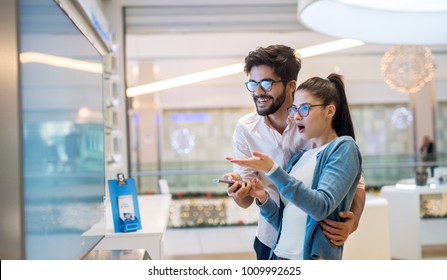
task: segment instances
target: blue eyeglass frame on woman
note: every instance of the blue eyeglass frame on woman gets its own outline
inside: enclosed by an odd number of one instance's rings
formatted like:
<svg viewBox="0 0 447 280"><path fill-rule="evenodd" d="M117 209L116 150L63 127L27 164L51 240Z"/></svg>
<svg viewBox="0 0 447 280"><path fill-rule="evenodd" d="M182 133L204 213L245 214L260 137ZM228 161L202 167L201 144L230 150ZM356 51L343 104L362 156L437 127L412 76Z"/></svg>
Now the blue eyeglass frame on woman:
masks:
<svg viewBox="0 0 447 280"><path fill-rule="evenodd" d="M264 92L268 92L272 90L273 84L278 82L282 82L282 80L274 81L276 80L268 79L264 79L258 82L251 80L245 82L246 87L249 92L254 93L259 85Z"/></svg>
<svg viewBox="0 0 447 280"><path fill-rule="evenodd" d="M326 106L326 104L316 104L304 103L297 107L294 104L293 106L288 108L288 114L290 118L294 118L297 113L299 113L302 118L309 116L310 108L320 106Z"/></svg>

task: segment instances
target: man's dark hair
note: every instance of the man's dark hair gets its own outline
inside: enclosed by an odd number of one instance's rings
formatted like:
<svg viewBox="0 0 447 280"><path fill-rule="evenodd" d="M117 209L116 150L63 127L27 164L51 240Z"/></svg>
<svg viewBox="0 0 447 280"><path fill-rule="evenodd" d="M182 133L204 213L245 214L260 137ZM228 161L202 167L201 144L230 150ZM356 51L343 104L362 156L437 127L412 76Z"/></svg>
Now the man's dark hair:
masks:
<svg viewBox="0 0 447 280"><path fill-rule="evenodd" d="M263 65L271 67L276 75L280 77L284 84L292 80L297 80L298 74L301 68L301 59L294 49L284 45L273 45L266 47L259 47L255 50L250 52L245 59L245 63L244 72L248 75L253 67L255 67Z"/></svg>

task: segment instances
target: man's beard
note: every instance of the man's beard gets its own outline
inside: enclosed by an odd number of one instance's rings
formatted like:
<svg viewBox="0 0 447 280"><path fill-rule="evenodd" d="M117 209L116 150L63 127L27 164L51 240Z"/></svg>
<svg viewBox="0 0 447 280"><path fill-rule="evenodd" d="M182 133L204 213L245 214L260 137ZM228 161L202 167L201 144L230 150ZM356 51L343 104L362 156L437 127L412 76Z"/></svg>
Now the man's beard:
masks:
<svg viewBox="0 0 447 280"><path fill-rule="evenodd" d="M275 99L271 96L253 96L253 100L254 100L257 112L260 116L265 116L273 114L282 106L285 101L286 97L286 90L284 89L282 94L276 99ZM257 99L260 98L268 98L272 100L272 104L268 107L264 109L259 109L258 106Z"/></svg>

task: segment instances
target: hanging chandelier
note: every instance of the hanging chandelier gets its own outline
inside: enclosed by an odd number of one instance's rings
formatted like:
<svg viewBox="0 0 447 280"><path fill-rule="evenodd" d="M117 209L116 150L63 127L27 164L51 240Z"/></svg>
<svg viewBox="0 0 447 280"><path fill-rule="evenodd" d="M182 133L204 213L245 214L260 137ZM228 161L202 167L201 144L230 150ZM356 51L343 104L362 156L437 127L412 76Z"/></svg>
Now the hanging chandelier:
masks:
<svg viewBox="0 0 447 280"><path fill-rule="evenodd" d="M416 45L399 45L392 48L383 55L381 62L381 70L383 78L387 85L398 92L409 93L415 93L421 90L425 84L433 79L435 67L432 56L431 50L427 47Z"/></svg>

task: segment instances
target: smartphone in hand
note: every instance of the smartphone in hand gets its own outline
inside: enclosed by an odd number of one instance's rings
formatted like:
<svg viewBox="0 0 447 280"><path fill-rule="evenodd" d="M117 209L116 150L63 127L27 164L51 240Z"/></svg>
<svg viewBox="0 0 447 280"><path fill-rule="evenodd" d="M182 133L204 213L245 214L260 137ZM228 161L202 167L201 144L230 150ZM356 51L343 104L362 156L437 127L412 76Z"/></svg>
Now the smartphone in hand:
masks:
<svg viewBox="0 0 447 280"><path fill-rule="evenodd" d="M217 179L213 179L212 182L215 183L222 183L231 184L231 185L235 183L236 182L235 180L231 180Z"/></svg>
<svg viewBox="0 0 447 280"><path fill-rule="evenodd" d="M215 183L224 183L229 185L227 186L232 186L233 184L237 182L238 184L237 188L233 191L236 192L242 187L242 183L246 183L244 181L234 180L218 179L213 179L212 182Z"/></svg>

